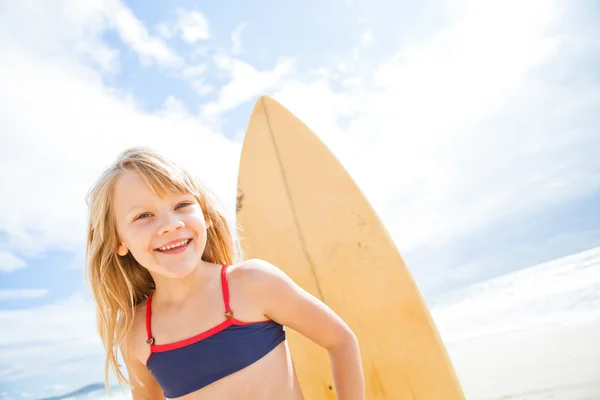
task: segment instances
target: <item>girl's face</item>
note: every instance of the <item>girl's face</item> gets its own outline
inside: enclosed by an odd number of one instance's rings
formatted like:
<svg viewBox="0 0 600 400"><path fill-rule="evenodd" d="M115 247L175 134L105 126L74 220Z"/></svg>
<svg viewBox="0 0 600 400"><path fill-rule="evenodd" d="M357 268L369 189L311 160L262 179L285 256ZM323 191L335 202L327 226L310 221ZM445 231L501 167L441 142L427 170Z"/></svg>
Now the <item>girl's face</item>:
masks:
<svg viewBox="0 0 600 400"><path fill-rule="evenodd" d="M115 182L114 197L115 217L121 242L118 248L118 254L124 257L129 251L140 264L151 272L172 278L182 278L187 276L200 264L207 240L206 223L200 206L192 194L169 194L163 200L156 196L146 184L140 175L134 172L127 171Z"/></svg>

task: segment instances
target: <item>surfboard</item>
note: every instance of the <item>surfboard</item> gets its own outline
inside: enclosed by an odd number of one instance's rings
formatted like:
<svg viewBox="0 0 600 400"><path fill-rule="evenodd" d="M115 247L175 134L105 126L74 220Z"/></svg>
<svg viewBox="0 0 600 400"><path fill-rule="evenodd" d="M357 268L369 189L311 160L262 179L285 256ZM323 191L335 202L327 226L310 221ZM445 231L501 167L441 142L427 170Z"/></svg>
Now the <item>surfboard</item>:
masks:
<svg viewBox="0 0 600 400"><path fill-rule="evenodd" d="M449 357L425 302L391 237L365 196L335 156L307 126L273 98L263 95L255 104L244 138L239 168L236 212L239 238L246 258L261 258L281 269L303 288L324 302L346 321L357 337L360 345L368 399L384 399L453 400L465 398ZM293 330L287 329L289 346L296 372L305 398L313 400L337 398L327 351Z"/></svg>

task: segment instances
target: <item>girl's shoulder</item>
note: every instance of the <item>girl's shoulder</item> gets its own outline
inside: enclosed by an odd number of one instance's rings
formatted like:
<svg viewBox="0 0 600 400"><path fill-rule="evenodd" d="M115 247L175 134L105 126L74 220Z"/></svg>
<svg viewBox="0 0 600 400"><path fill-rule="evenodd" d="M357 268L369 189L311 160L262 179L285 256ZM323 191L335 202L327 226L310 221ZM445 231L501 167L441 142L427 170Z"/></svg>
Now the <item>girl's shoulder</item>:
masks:
<svg viewBox="0 0 600 400"><path fill-rule="evenodd" d="M252 258L253 259L248 259L227 267L227 276L237 280L242 281L246 284L257 284L264 283L269 280L280 278L286 275L281 270L274 265L262 259Z"/></svg>
<svg viewBox="0 0 600 400"><path fill-rule="evenodd" d="M148 300L146 299L136 305L134 309L132 324L131 329L127 331L124 340L123 347L138 359L143 360L148 346L143 346L139 344L146 344L146 309Z"/></svg>
<svg viewBox="0 0 600 400"><path fill-rule="evenodd" d="M227 267L227 276L230 284L235 285L238 289L254 295L258 295L262 293L266 290L270 290L278 286L290 284L291 280L281 269L267 261L261 259L253 258Z"/></svg>

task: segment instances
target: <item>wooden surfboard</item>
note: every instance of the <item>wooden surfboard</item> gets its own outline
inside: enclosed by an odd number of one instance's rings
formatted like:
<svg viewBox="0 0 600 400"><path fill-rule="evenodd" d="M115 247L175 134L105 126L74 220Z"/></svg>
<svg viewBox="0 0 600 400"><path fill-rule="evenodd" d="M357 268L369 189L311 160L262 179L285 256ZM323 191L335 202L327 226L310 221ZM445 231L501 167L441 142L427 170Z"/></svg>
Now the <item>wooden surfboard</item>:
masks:
<svg viewBox="0 0 600 400"><path fill-rule="evenodd" d="M238 178L237 224L241 227L239 234L246 257L263 259L279 267L305 289L323 301L344 319L356 334L360 344L368 399L387 399L450 400L465 399L450 360L425 303L408 269L385 228L369 203L345 169L315 134L289 111L273 99L266 96L258 100L253 111L244 140ZM336 398L327 351L288 328L289 344L294 364L305 398L312 400Z"/></svg>

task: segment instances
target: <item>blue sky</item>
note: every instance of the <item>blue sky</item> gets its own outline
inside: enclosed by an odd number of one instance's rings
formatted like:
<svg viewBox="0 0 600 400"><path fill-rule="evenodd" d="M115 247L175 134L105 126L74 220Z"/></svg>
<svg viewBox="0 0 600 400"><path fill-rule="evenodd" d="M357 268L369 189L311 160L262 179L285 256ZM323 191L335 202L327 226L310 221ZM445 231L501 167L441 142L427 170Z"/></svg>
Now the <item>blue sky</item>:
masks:
<svg viewBox="0 0 600 400"><path fill-rule="evenodd" d="M232 210L241 139L255 100L262 94L271 94L313 128L349 170L382 217L429 302L449 292L503 274L600 245L600 116L600 51L599 10L593 1L539 2L450 0L410 2L340 0L329 2L228 1L219 3L100 0L92 2L25 0L0 4L0 88L0 179L4 187L0 199L0 320L27 325L27 315L53 310L66 316L80 300L86 305L77 316L91 321L82 275L85 228L85 194L101 170L127 145L151 145L181 161L213 186ZM0 365L8 371L3 379L14 379L25 366L0 357ZM0 336L0 347L14 345L13 338Z"/></svg>

